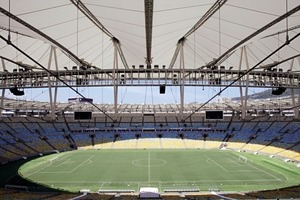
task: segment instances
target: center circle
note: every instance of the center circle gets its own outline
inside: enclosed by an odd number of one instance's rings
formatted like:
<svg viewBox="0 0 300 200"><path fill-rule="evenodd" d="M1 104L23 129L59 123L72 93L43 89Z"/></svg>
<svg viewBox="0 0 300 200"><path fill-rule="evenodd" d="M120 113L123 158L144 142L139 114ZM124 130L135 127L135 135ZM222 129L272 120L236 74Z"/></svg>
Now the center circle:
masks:
<svg viewBox="0 0 300 200"><path fill-rule="evenodd" d="M144 159L135 159L137 160L133 160L132 163L134 166L141 167L157 167L162 166L166 164L166 161L161 159L150 159L152 160Z"/></svg>

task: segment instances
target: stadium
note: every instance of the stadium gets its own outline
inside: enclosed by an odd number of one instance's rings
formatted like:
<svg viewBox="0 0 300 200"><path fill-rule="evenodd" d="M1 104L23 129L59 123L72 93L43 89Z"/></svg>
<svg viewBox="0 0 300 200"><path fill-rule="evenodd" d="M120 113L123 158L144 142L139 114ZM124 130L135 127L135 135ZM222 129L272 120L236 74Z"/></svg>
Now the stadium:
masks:
<svg viewBox="0 0 300 200"><path fill-rule="evenodd" d="M197 199L300 199L300 122L299 118L300 96L300 48L299 15L300 5L298 0L184 0L128 0L124 1L110 0L54 0L50 1L40 0L0 0L0 79L1 83L0 114L0 199Z"/></svg>

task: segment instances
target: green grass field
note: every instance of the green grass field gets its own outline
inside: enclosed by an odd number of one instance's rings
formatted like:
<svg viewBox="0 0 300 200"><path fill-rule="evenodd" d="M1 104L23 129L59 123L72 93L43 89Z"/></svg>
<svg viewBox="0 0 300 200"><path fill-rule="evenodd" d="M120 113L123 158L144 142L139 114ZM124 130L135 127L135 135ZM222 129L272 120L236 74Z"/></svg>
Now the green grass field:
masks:
<svg viewBox="0 0 300 200"><path fill-rule="evenodd" d="M198 189L201 191L218 190L225 191L248 191L280 188L300 184L300 169L296 167L294 163L287 163L281 160L264 156L237 152L229 150L224 151L218 150L79 150L68 152L46 156L33 160L23 165L19 170L19 174L26 179L52 187L72 191L78 191L82 189L90 189L91 193L100 190L133 190L138 193L140 187L157 187L161 191L172 189ZM247 158L246 162L239 159L239 155Z"/></svg>

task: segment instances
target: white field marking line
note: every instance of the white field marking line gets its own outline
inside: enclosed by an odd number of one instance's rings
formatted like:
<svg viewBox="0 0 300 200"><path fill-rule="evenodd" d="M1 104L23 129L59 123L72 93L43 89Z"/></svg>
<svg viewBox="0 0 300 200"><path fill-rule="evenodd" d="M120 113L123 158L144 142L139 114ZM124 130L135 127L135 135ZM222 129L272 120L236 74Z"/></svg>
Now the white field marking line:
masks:
<svg viewBox="0 0 300 200"><path fill-rule="evenodd" d="M164 185L164 188L173 187L183 186L188 188L189 186L189 188L194 187L195 187L199 188L197 187L195 182L190 182L190 184L184 183L172 183Z"/></svg>
<svg viewBox="0 0 300 200"><path fill-rule="evenodd" d="M29 174L23 176L26 178L44 169L50 166L51 166L51 162L50 164L43 167Z"/></svg>
<svg viewBox="0 0 300 200"><path fill-rule="evenodd" d="M50 164L47 165L39 169L38 169L35 171L27 175L24 175L25 179L26 178L36 173L37 173L42 170L53 165L52 164L50 161L52 158L43 162L47 163L49 160ZM63 159L68 157L72 154L70 152L68 156L67 154L67 156L62 158ZM60 156L57 156L57 160L59 157Z"/></svg>
<svg viewBox="0 0 300 200"><path fill-rule="evenodd" d="M42 174L64 174L71 173L69 171L65 172L64 171L60 171L58 172L37 172L35 173Z"/></svg>
<svg viewBox="0 0 300 200"><path fill-rule="evenodd" d="M218 192L212 191L211 190L211 194L215 195L216 196L220 197L220 199L234 200L236 200L236 199L228 197L222 196L223 195L216 193Z"/></svg>
<svg viewBox="0 0 300 200"><path fill-rule="evenodd" d="M70 173L71 173L80 167L87 161L91 159L91 158L95 156L93 155L91 156L87 159L84 161L79 165L69 172Z"/></svg>
<svg viewBox="0 0 300 200"><path fill-rule="evenodd" d="M246 166L244 165L245 164L245 162L240 161L240 160L233 156L232 154L229 154L228 152L225 152L225 154L229 155L231 157L237 160L238 162L235 162L241 166ZM236 155L240 156L239 154L234 153ZM237 163L240 162L240 163ZM228 158L229 159L229 158ZM241 164L242 163L242 164Z"/></svg>
<svg viewBox="0 0 300 200"><path fill-rule="evenodd" d="M40 171L48 167L52 166L52 163L49 164L31 173L27 175L24 175L25 179L26 178L36 173L41 173L38 171ZM61 159L62 160L68 157L72 154L72 152L67 154L70 154L66 156ZM44 162L47 162L51 160L53 158L50 159ZM59 157L61 156L57 156L58 161L59 159Z"/></svg>
<svg viewBox="0 0 300 200"><path fill-rule="evenodd" d="M237 170L233 171L228 171L234 173L247 172L257 172L257 170Z"/></svg>
<svg viewBox="0 0 300 200"><path fill-rule="evenodd" d="M103 182L100 187L99 189L100 191L105 183Z"/></svg>
<svg viewBox="0 0 300 200"><path fill-rule="evenodd" d="M274 175L267 172L261 169L259 169L259 168L252 165L247 162L246 164L262 172L263 172L268 175L272 177L278 179L276 180L281 181L281 179L280 179Z"/></svg>
<svg viewBox="0 0 300 200"><path fill-rule="evenodd" d="M147 167L148 169L148 158L147 160L147 164L146 165L140 164L136 164L137 161L145 160L145 158L141 158L143 159L138 159L134 160L130 163L133 163L131 164L137 167ZM154 160L158 160L162 162L162 164L151 165L151 167L157 167L164 166L167 162L164 160L160 159L156 159ZM152 160L153 162L153 159Z"/></svg>
<svg viewBox="0 0 300 200"><path fill-rule="evenodd" d="M60 161L65 159L72 155L74 152L72 152L68 153L66 156L62 155L64 156L57 156L57 160ZM59 158L61 157L61 159Z"/></svg>
<svg viewBox="0 0 300 200"><path fill-rule="evenodd" d="M161 184L165 184L167 183L171 184L182 183L190 183L192 182L196 184L197 183L205 183L222 182L242 182L246 181L251 182L263 182L276 181L280 181L277 179L263 179L255 180L252 179L248 180L210 180L192 181L174 181L172 182L168 181L162 182L160 181ZM58 181L45 181L41 180L37 182L44 183L144 183L146 182L136 181L113 181L115 182L107 181Z"/></svg>
<svg viewBox="0 0 300 200"><path fill-rule="evenodd" d="M266 174L274 178L276 178L276 180L280 181L282 180L277 177L261 169L259 169L259 168L252 165L248 162L245 163L245 164L252 167L253 168ZM233 157L231 154L225 153L227 154ZM237 153L236 155L238 155Z"/></svg>
<svg viewBox="0 0 300 200"><path fill-rule="evenodd" d="M227 172L229 171L222 166L216 162L206 155L204 156L206 157L215 164L221 168L226 172Z"/></svg>
<svg viewBox="0 0 300 200"><path fill-rule="evenodd" d="M63 162L58 165L52 167L59 167L69 161L71 160L69 159Z"/></svg>
<svg viewBox="0 0 300 200"><path fill-rule="evenodd" d="M236 164L236 165L243 166L245 166L240 164L241 163L236 162L233 160L229 158L227 158L228 160Z"/></svg>
<svg viewBox="0 0 300 200"><path fill-rule="evenodd" d="M206 161L205 162L209 164L214 164L211 159L206 159Z"/></svg>
<svg viewBox="0 0 300 200"><path fill-rule="evenodd" d="M150 167L150 152L148 152L148 182L150 182L150 172L151 174Z"/></svg>
<svg viewBox="0 0 300 200"><path fill-rule="evenodd" d="M41 172L37 172L35 173L44 174L63 174L72 173L72 172L74 169L71 171L66 171L52 172L46 172L48 171ZM91 162L87 163L89 164L93 162L90 160L86 160ZM86 162L85 160L84 163Z"/></svg>

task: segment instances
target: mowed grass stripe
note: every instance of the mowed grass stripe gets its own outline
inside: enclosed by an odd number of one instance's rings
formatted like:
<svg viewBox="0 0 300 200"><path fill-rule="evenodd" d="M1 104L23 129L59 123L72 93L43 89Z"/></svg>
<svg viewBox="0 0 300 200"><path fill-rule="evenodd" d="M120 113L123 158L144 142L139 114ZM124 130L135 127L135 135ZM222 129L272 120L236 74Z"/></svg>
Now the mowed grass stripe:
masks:
<svg viewBox="0 0 300 200"><path fill-rule="evenodd" d="M39 170L28 178L32 179L33 181L64 189L75 190L82 188L92 188L96 190L101 188L110 189L136 189L141 186L163 187L165 188L172 187L181 187L180 184L184 184L187 187L196 187L203 188L209 185L222 187L224 190L236 189L240 186L244 191L246 186L250 189L261 187L264 189L278 187L294 184L296 182L288 183L286 182L283 174L273 171L262 165L262 159L267 159L267 157L253 156L243 153L243 156L249 156L249 163L244 163L238 160L238 153L230 151L209 150L79 150L71 153L67 158ZM32 168L30 161L24 165L20 170L22 175L26 177L26 168ZM286 164L278 160L278 164ZM285 166L287 168L295 169L290 166ZM35 165L39 162L33 162ZM47 159L47 156L42 159Z"/></svg>

